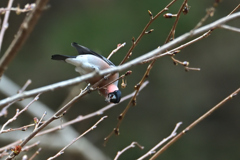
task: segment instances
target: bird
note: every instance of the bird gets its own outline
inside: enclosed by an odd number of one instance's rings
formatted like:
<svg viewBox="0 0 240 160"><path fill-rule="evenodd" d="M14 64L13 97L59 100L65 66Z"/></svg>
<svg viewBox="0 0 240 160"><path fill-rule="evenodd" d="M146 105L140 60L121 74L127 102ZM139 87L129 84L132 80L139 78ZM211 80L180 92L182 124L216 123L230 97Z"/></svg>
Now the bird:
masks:
<svg viewBox="0 0 240 160"><path fill-rule="evenodd" d="M110 60L99 54L93 51L88 48L78 44L79 43L73 42L71 45L77 49L78 55L76 56L62 55L58 54L52 55L51 59L53 60L57 60L64 61L75 66L75 71L79 73L80 75L84 75L95 71L103 70L108 68L115 67L115 66ZM121 99L121 92L118 87L118 83L119 73L115 73L108 77L100 76L93 77L93 78L88 80L87 83L89 83L92 85L94 84L103 78L104 78L102 82L99 85L99 93L105 97L105 101L111 103L119 103ZM113 81L115 80L117 80L116 81L110 84L109 83ZM108 85L105 87L103 86Z"/></svg>

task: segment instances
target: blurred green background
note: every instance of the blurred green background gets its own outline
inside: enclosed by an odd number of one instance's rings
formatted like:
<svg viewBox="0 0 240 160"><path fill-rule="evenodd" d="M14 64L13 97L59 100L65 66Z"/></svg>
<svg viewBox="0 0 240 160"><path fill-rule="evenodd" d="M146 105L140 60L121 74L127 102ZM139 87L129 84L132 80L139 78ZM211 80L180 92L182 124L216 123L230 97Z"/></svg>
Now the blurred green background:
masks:
<svg viewBox="0 0 240 160"><path fill-rule="evenodd" d="M118 116L128 103L127 100L104 114L109 117L93 131L85 136L90 141L99 148L106 155L113 159L117 152L135 140L146 148L142 151L138 148L130 149L121 156L119 160L136 159L142 155L164 138L169 135L177 122L182 121L183 123L179 130L180 131L239 87L240 77L239 71L240 49L240 36L236 33L218 28L208 37L182 50L176 57L178 60L190 62L190 67L201 67L201 72L195 71L185 72L183 67L179 65L175 66L169 56L159 59L152 70L148 79L150 83L139 95L137 99L137 106L130 108L120 128L120 136L113 136L109 141L106 147L103 146L103 140L112 130L116 125ZM79 76L71 65L50 60L52 54L77 55L76 50L70 46L71 42L77 42L105 56L115 49L118 43L127 42L126 46L117 52L111 59L112 63L119 64L131 45L131 39L138 36L149 20L148 10L152 10L153 16L166 6L171 0L132 1L126 0L101 0L97 1L93 0L86 1L78 0L58 0L49 2L49 7L43 14L32 33L5 73L8 77L21 86L30 78L33 82L28 88L29 90ZM228 102L213 114L197 126L173 145L157 159L167 160L178 159L192 160L213 159L223 160L240 158L240 121L239 116L240 98L238 97ZM132 59L144 54L163 44L175 19L166 19L161 16L149 27L154 29L154 33L144 36L133 52ZM206 15L206 9L213 5L214 0L202 0L200 1L189 1L190 10L188 15L181 16L176 32L177 37L191 30ZM71 108L65 116L65 119L72 119L79 115L84 115L100 109L106 105L103 98L96 91L86 96ZM73 87L69 87L42 94L39 100L55 111L62 105L63 101L69 94ZM17 15L11 11L8 29L5 34L2 50L0 54L2 56L13 39L26 14ZM122 90L123 96L133 91L135 84L139 82L146 69L148 64L132 67L133 74L127 78L127 88ZM217 8L214 17L210 17L205 24L209 23L227 15L238 5L238 1L231 1L223 0ZM96 122L101 116L84 121L73 126L80 134ZM38 158L45 159L58 151L44 146ZM67 151L57 159L79 159L79 154L71 154ZM167 12L176 13L182 2L178 0ZM31 3L35 1L15 0L13 7L20 3L21 9L27 3ZM2 125L15 111L17 105L9 110L9 117L0 119ZM228 24L239 27L240 21L236 20ZM23 124L32 123L32 118L25 118ZM0 1L0 7L6 7L7 1ZM2 100L6 96L1 95ZM85 87L85 83L80 86Z"/></svg>

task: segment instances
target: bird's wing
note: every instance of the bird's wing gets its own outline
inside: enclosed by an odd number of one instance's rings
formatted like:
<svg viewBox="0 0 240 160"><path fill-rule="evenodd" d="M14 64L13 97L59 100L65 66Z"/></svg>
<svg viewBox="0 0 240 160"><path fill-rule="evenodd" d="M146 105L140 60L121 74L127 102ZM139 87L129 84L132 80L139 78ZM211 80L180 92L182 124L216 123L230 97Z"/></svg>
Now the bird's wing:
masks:
<svg viewBox="0 0 240 160"><path fill-rule="evenodd" d="M79 55L90 54L98 57L105 61L108 65L113 66L115 66L112 62L103 56L91 50L86 47L82 46L75 42L74 41L71 45L77 49Z"/></svg>

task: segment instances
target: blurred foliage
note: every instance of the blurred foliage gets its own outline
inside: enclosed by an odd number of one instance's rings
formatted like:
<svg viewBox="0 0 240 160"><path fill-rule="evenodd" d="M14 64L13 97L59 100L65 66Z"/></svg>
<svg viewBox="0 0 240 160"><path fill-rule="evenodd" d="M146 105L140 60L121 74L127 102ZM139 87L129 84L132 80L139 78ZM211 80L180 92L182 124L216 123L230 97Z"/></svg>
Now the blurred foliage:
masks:
<svg viewBox="0 0 240 160"><path fill-rule="evenodd" d="M186 72L181 65L174 66L170 58L166 57L159 59L152 70L148 79L151 83L139 95L137 99L137 106L130 109L120 128L120 136L111 138L107 146L103 147L103 140L116 125L118 116L128 102L123 103L106 113L109 117L95 130L86 136L91 142L97 146L107 155L113 158L117 152L135 140L145 147L144 151L136 148L130 150L123 154L119 159L135 159L145 153L171 132L177 122L183 121L182 129L188 125L224 98L239 87L240 78L239 69L239 49L239 34L221 29L217 29L208 37L182 50L176 57L180 60L188 60L191 67L201 67L201 72L194 71ZM71 42L77 42L105 56L115 49L118 43L127 42L126 46L117 52L111 59L115 64L119 64L131 45L131 39L138 36L149 19L147 10L151 10L154 15L166 6L171 0L132 1L126 0L117 1L103 0L97 1L91 0L87 1L77 0L68 1L64 0L49 1L50 7L46 10L26 43L4 74L21 86L30 78L33 82L28 89L32 89L64 80L78 76L73 66L64 63L51 61L51 54L58 54L77 55L75 49L70 46ZM239 126L240 98L236 97L221 108L173 145L159 158L167 160L178 159L190 160L215 159L221 160L230 159L239 159L239 139L240 130ZM132 59L141 55L163 44L175 19L164 19L161 15L148 29L154 28L154 32L144 37L133 52ZM176 32L176 37L191 30L205 15L206 8L210 8L215 0L189 1L190 9L189 14L181 16ZM88 114L106 105L102 97L95 93L91 93L78 102L66 115L66 119L71 119L80 114ZM57 90L51 93L46 93L41 96L40 100L56 111L73 87L63 89ZM3 44L2 55L9 45L26 14L17 15L12 12L10 16L9 27L6 33ZM205 24L225 16L238 5L236 1L223 0L217 8L214 16L209 18ZM133 91L133 87L141 78L147 66L147 64L132 68L133 74L127 78L128 86L122 91L124 95ZM96 117L72 126L77 130L83 132L100 118ZM177 1L168 12L176 13L182 1ZM31 3L35 1L15 0L14 5L18 4L22 7L27 3ZM233 21L231 25L240 27L240 21ZM66 151L64 155L58 159L70 157ZM0 2L0 6L5 7L7 2ZM41 159L46 159L45 155L40 153ZM7 119L0 118L1 123ZM16 110L12 108L9 112Z"/></svg>

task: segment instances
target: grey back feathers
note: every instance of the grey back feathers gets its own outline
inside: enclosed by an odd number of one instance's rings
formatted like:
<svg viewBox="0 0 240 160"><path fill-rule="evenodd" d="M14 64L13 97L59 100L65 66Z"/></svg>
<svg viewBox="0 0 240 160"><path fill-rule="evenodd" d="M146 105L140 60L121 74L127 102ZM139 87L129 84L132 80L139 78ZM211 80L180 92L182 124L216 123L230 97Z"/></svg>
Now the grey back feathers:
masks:
<svg viewBox="0 0 240 160"><path fill-rule="evenodd" d="M79 55L90 54L91 54L100 58L105 61L105 62L111 66L115 66L112 62L103 56L91 50L86 47L82 46L75 42L74 41L71 45L77 49Z"/></svg>

